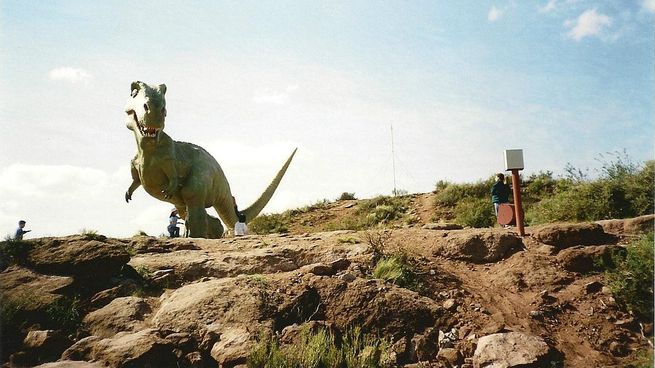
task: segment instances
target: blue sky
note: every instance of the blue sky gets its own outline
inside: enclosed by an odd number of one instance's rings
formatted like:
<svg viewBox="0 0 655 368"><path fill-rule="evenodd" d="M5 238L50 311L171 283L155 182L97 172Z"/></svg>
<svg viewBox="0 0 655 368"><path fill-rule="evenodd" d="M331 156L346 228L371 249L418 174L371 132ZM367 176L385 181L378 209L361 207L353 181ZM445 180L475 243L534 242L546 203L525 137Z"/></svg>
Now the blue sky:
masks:
<svg viewBox="0 0 655 368"><path fill-rule="evenodd" d="M391 192L390 124L394 126L398 186L411 192L429 192L439 178L458 182L479 180L503 169L503 149L524 148L526 173L548 170L561 173L568 162L579 168L593 168L600 153L625 149L636 162L654 158L655 116L655 1L595 1L575 0L446 2L442 1L301 1L167 2L67 1L34 2L0 1L0 121L3 148L0 157L0 226L10 232L18 218L26 218L40 235L63 235L91 227L109 235L128 236L141 229L154 234L162 232L169 206L138 191L128 206L121 198L130 181L128 164L135 151L133 137L125 127L123 107L133 80L167 84L167 130L173 138L201 144L219 160L242 207L256 198L294 147L299 147L298 155L266 211L277 211L354 191L360 198Z"/></svg>

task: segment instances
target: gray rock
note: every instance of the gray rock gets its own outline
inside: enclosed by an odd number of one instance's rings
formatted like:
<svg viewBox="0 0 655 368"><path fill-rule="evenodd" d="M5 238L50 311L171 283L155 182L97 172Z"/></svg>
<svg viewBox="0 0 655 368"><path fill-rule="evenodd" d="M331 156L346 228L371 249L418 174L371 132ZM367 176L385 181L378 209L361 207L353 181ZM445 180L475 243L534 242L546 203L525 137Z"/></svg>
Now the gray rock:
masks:
<svg viewBox="0 0 655 368"><path fill-rule="evenodd" d="M550 352L550 348L542 338L535 336L519 332L511 332L507 333L500 333L484 336L479 339L473 358L473 362L475 367L503 368L521 366L538 366L542 361Z"/></svg>
<svg viewBox="0 0 655 368"><path fill-rule="evenodd" d="M347 272L339 276L339 280L340 279L346 282L353 282L356 278L356 276L349 272Z"/></svg>
<svg viewBox="0 0 655 368"><path fill-rule="evenodd" d="M457 308L458 304L456 300L451 298L444 301L442 305L444 309L451 311L455 310Z"/></svg>

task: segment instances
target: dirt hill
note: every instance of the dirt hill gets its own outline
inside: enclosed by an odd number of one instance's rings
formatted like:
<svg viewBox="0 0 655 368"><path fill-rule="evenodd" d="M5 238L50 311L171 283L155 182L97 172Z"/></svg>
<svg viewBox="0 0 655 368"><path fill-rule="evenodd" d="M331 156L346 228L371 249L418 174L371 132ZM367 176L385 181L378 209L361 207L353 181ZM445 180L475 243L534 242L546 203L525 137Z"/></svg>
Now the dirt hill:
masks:
<svg viewBox="0 0 655 368"><path fill-rule="evenodd" d="M624 367L638 361L640 352L648 351L654 321L638 319L621 309L604 282L601 261L645 230L652 230L654 216L580 224L556 224L527 228L528 235L520 238L512 228L459 229L443 224L433 224L430 194L412 196L412 211L418 220L387 230L312 232L306 231L345 217L359 205L354 201L340 201L298 214L288 234L254 235L216 240L155 238L144 236L116 240L92 234L32 240L13 258L15 264L0 272L0 288L3 304L3 359L10 366L73 367L245 367L248 357L263 346L257 342L271 335L284 346L300 346L304 332L324 329L339 337L355 327L386 342L377 359L393 366L418 367ZM381 276L378 260L398 261L402 272L395 278Z"/></svg>

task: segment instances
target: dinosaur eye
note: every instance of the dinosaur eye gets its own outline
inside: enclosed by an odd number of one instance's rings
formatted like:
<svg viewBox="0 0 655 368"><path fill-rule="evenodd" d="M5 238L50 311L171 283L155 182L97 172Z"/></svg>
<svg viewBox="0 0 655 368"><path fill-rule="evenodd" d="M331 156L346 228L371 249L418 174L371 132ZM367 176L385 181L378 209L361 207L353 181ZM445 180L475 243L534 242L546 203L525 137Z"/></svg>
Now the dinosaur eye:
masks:
<svg viewBox="0 0 655 368"><path fill-rule="evenodd" d="M138 95L138 91L137 89L133 89L131 93L131 97L134 97L132 98L136 97L137 93Z"/></svg>
<svg viewBox="0 0 655 368"><path fill-rule="evenodd" d="M148 112L149 110L148 106L146 106L148 105L144 103L143 107L144 107L145 112Z"/></svg>
<svg viewBox="0 0 655 368"><path fill-rule="evenodd" d="M166 108L164 106L162 109L162 113L164 117L166 116L167 112Z"/></svg>

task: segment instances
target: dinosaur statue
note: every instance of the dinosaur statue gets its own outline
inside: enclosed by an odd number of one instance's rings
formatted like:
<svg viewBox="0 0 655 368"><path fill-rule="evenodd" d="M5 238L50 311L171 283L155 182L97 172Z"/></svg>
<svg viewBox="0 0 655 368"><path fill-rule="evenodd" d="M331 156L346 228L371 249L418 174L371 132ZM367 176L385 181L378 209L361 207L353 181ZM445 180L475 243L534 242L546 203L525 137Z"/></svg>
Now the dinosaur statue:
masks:
<svg viewBox="0 0 655 368"><path fill-rule="evenodd" d="M143 186L146 192L160 200L172 203L186 222L188 236L203 238L220 238L224 231L219 219L207 214L206 209L213 206L221 219L230 229L238 220L229 184L219 164L207 151L196 145L190 143L175 141L163 131L166 117L165 85L152 86L139 81L131 83L131 95L125 108L127 114L126 125L134 134L137 146L137 154L131 162L132 183L125 194L126 203L130 201L133 193L139 186ZM297 149L295 149L261 196L249 207L242 211L248 221L254 219L269 201L285 173Z"/></svg>

